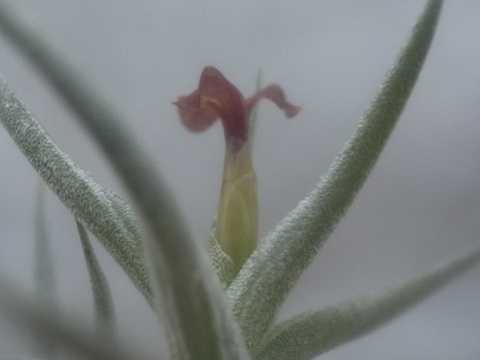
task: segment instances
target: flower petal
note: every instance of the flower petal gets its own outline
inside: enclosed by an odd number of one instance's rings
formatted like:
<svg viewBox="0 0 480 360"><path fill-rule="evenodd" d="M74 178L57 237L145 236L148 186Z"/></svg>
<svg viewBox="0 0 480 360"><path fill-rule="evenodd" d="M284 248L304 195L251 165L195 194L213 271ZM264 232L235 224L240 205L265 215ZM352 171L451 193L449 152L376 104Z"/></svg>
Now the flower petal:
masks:
<svg viewBox="0 0 480 360"><path fill-rule="evenodd" d="M211 66L206 66L202 72L199 85L200 105L214 109L222 121L225 130L225 134L227 141L232 138L238 141L246 141L248 128L247 119L244 106L244 100L240 91L231 83L225 78L219 70Z"/></svg>
<svg viewBox="0 0 480 360"><path fill-rule="evenodd" d="M200 101L199 91L195 90L192 94L185 96L180 96L173 104L177 106L178 112L183 125L189 130L193 132L202 132L209 128L215 121L218 117L216 112L212 109L208 107L201 108Z"/></svg>
<svg viewBox="0 0 480 360"><path fill-rule="evenodd" d="M211 66L206 66L202 72L199 83L198 89L189 95L180 97L174 103L177 107L182 123L190 130L196 132L202 131L210 127L217 118L221 119L224 127L225 135L228 143L233 143L237 145L244 143L247 138L248 125L244 106L244 98L238 89L224 77L219 70Z"/></svg>
<svg viewBox="0 0 480 360"><path fill-rule="evenodd" d="M289 118L293 117L299 113L302 107L294 105L287 101L285 93L279 85L275 84L271 84L257 92L255 95L249 98L245 102L245 106L247 114L250 114L253 109L260 99L268 99L284 111L285 115Z"/></svg>

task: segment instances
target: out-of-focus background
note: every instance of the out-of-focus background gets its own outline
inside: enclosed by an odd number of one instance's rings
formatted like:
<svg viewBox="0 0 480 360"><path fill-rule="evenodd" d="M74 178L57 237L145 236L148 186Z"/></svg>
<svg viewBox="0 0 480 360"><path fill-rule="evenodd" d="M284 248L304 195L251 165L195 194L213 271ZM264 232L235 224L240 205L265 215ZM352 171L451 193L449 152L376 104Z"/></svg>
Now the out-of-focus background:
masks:
<svg viewBox="0 0 480 360"><path fill-rule="evenodd" d="M224 146L220 124L202 135L189 134L180 124L171 102L178 95L192 91L204 64L216 65L248 95L253 91L257 69L263 68L266 80L281 83L293 101L303 105L304 110L296 119L286 120L271 104L261 104L254 158L259 181L262 235L277 222L311 189L355 128L357 122L378 89L422 9L426 1L298 1L146 0L142 1L54 0L9 0L20 15L49 36L50 43L129 119L129 126L151 154L175 194L197 240L205 243L218 198ZM414 92L379 163L352 208L304 276L282 311L282 319L309 308L317 308L356 296L377 293L480 246L480 71L480 50L476 37L480 30L480 2L463 0L446 2L434 43ZM479 330L480 269L471 272L381 330L325 355L321 359L477 359L480 354ZM0 128L0 229L1 237L0 270L28 289L32 289L33 207L38 178L4 130ZM0 38L0 72L59 145L100 183L123 192L108 165L56 96L10 45ZM73 219L53 194L49 196L47 209L63 312L92 321L92 295ZM95 247L111 282L121 335L151 352L164 348L163 335L151 311L104 249L95 242ZM25 337L3 321L0 325L0 355L31 353Z"/></svg>

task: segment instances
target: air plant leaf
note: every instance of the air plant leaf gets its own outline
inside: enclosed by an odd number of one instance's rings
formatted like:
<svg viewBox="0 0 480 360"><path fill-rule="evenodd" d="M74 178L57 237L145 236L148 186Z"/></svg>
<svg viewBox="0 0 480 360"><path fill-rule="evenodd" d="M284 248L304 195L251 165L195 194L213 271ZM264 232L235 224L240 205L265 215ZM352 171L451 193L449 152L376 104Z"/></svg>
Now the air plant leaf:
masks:
<svg viewBox="0 0 480 360"><path fill-rule="evenodd" d="M418 77L432 40L443 1L437 0L430 0L415 27L409 41L389 74L378 95L360 122L356 131L332 164L328 172L312 192L292 210L260 244L232 283L228 291L233 307L234 314L239 322L250 348L254 348L270 325L278 309L302 272L310 263L337 223L347 210L376 162L406 103Z"/></svg>
<svg viewBox="0 0 480 360"><path fill-rule="evenodd" d="M47 232L47 226L45 202L45 188L43 183L39 183L37 190L37 197L35 207L35 236L34 257L35 261L34 282L36 289L37 299L39 303L47 305L55 312L59 312L58 297L55 280L51 246ZM44 338L37 342L38 352L41 357L52 359L55 357L55 343L48 339Z"/></svg>
<svg viewBox="0 0 480 360"><path fill-rule="evenodd" d="M153 167L153 163L135 141L133 136L114 118L107 116L103 118L84 116L78 118L99 145L130 192L143 220L146 231L145 241L146 255L149 262L157 308L167 321L168 331L174 354L182 359L200 358L211 359L242 359L247 357L218 284L213 279L206 259L189 234L183 219L166 185ZM87 96L90 92L79 86L78 91ZM66 81L76 81L70 77Z"/></svg>
<svg viewBox="0 0 480 360"><path fill-rule="evenodd" d="M46 132L27 110L23 104L8 87L4 79L0 77L0 121L27 159L49 187L72 212L78 218L82 220L87 227L100 241L122 267L139 290L150 300L151 296L147 275L145 270L139 230L133 233L131 229L135 221L125 203L95 182L91 178L87 173L76 165L53 141Z"/></svg>
<svg viewBox="0 0 480 360"><path fill-rule="evenodd" d="M109 159L130 193L138 209L146 231L144 242L149 263L157 309L166 319L173 351L179 358L186 359L196 358L215 359L240 359L247 358L247 354L242 345L219 285L212 276L205 255L191 238L171 196L163 180L154 169L151 161L136 142L133 137L121 124L121 117L102 101L94 89L90 88L75 71L50 50L38 31L34 32L1 7L0 26L9 39L17 46L75 112L81 122ZM18 108L7 113L6 119L18 118Z"/></svg>
<svg viewBox="0 0 480 360"><path fill-rule="evenodd" d="M303 313L277 325L268 333L259 351L258 359L265 360L281 360L286 359L307 360L368 333L387 323L399 315L431 295L436 291L469 270L480 261L480 251L475 251L431 272L415 278L398 287L391 290L380 296L363 298L327 308L319 311Z"/></svg>
<svg viewBox="0 0 480 360"><path fill-rule="evenodd" d="M174 354L182 359L198 358L219 359L241 359L246 357L230 316L225 302L217 283L212 280L211 273L203 254L187 232L184 222L166 186L151 164L153 163L134 140L133 136L128 132L112 117L101 118L81 116L81 122L100 146L125 184L138 208L146 228L145 244L147 257L149 261L158 312L167 320L168 331ZM89 94L83 87L79 87L78 91ZM72 77L67 81L75 81Z"/></svg>
<svg viewBox="0 0 480 360"><path fill-rule="evenodd" d="M216 238L216 234L215 221L210 232L208 247L208 252L210 259L211 264L219 279L221 284L226 288L230 284L233 279L235 275L235 266L232 260L229 255L225 253Z"/></svg>
<svg viewBox="0 0 480 360"><path fill-rule="evenodd" d="M124 346L120 343L105 342L98 338L87 330L87 325L79 321L73 321L59 316L48 307L40 305L28 300L28 296L4 279L0 279L0 311L17 327L30 331L31 335L36 337L40 337L48 341L54 341L70 352L83 358L95 360L152 360L152 358L145 355L136 348L132 350L132 344L128 347Z"/></svg>
<svg viewBox="0 0 480 360"><path fill-rule="evenodd" d="M98 261L91 243L86 228L78 221L76 221L77 228L79 235L89 275L94 299L97 327L99 336L105 336L107 341L112 340L115 330L115 315L114 306L109 285L106 277Z"/></svg>

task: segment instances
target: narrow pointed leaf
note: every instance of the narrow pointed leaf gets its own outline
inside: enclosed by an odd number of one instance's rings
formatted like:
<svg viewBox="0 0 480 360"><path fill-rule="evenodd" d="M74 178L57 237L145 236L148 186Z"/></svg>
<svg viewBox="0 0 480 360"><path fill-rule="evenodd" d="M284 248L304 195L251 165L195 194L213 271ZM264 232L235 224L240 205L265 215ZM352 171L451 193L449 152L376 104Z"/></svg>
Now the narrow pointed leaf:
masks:
<svg viewBox="0 0 480 360"><path fill-rule="evenodd" d="M414 279L378 297L369 297L345 303L315 312L307 312L277 325L268 333L259 353L258 359L265 360L281 360L286 359L307 360L368 333L387 323L426 298L442 287L457 278L478 263L480 259L480 251L476 251L432 272Z"/></svg>
<svg viewBox="0 0 480 360"><path fill-rule="evenodd" d="M51 245L47 231L47 226L45 200L45 188L41 182L37 189L37 196L35 208L35 233L34 260L35 258L34 284L36 288L36 295L39 303L47 305L55 312L59 312L58 297L55 280ZM56 344L49 339L41 339L37 342L38 354L42 357L52 359L55 357Z"/></svg>
<svg viewBox="0 0 480 360"><path fill-rule="evenodd" d="M226 288L230 284L233 279L235 275L235 266L232 260L229 255L224 252L217 240L215 234L216 233L215 224L212 227L209 239L208 248L208 252L210 259L211 264L219 279L221 284Z"/></svg>
<svg viewBox="0 0 480 360"><path fill-rule="evenodd" d="M57 92L76 113L81 122L101 147L124 182L139 210L146 229L145 243L156 295L162 299L162 305L157 307L164 315L169 327L168 331L174 348L179 358L232 359L239 359L247 356L236 333L218 283L213 278L206 260L196 244L191 238L168 190L149 160L132 137L121 125L120 116L104 103L94 90L83 82L84 77L77 76L74 70L51 51L38 31L33 32L3 6L0 9L0 27L7 36L45 77Z"/></svg>
<svg viewBox="0 0 480 360"><path fill-rule="evenodd" d="M146 228L145 246L153 281L153 287L158 311L167 321L167 331L176 356L182 359L202 358L209 359L240 359L246 357L219 287L213 278L203 253L199 250L198 246L191 238L175 203L162 179L154 169L148 157L125 129L112 118L107 117L100 120L96 118L81 117L82 123L101 147L124 182L138 208Z"/></svg>
<svg viewBox="0 0 480 360"><path fill-rule="evenodd" d="M68 320L59 316L47 307L38 305L28 300L28 297L8 282L1 278L0 283L0 311L16 326L31 332L32 336L39 337L49 341L54 341L72 353L81 357L96 360L152 360L151 358L144 355L136 349L134 351L120 343L106 342L98 339L87 330L87 326L78 321Z"/></svg>
<svg viewBox="0 0 480 360"><path fill-rule="evenodd" d="M0 121L27 159L49 187L72 212L76 217L82 220L87 227L100 241L122 267L139 290L149 299L151 295L141 247L140 230L132 231L134 221L132 213L125 203L93 181L89 175L75 164L53 141L46 132L27 110L24 105L9 88L4 79L0 77Z"/></svg>
<svg viewBox="0 0 480 360"><path fill-rule="evenodd" d="M171 195L162 179L154 169L150 160L128 131L112 116L98 117L80 116L81 122L100 146L125 184L138 208L146 229L145 244L147 259L149 261L153 287L158 311L167 322L167 330L175 356L181 359L203 358L208 359L241 359L247 356L242 346L221 291L210 270L205 256L191 237ZM77 90L87 97L92 93L79 86ZM76 82L72 77L68 81Z"/></svg>
<svg viewBox="0 0 480 360"><path fill-rule="evenodd" d="M98 261L93 248L90 242L88 234L84 226L78 221L76 221L77 228L81 242L84 255L90 279L94 300L97 325L98 335L106 337L105 341L111 340L113 338L115 330L115 314L113 302L109 285L106 277Z"/></svg>
<svg viewBox="0 0 480 360"><path fill-rule="evenodd" d="M387 78L380 92L361 121L355 133L335 160L326 175L312 192L289 214L277 226L262 242L232 283L228 292L233 305L234 313L240 324L250 348L254 348L271 323L278 309L301 274L310 263L339 220L345 213L363 184L385 145L412 91L431 43L440 12L442 0L430 0L414 29L410 39Z"/></svg>

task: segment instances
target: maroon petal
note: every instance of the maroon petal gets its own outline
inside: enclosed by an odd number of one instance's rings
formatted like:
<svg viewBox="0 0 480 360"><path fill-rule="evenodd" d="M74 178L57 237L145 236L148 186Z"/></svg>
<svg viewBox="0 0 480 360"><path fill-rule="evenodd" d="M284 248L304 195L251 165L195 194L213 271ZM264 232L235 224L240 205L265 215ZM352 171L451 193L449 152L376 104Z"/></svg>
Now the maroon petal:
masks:
<svg viewBox="0 0 480 360"><path fill-rule="evenodd" d="M276 105L282 110L284 111L285 115L289 118L293 117L299 113L302 107L294 105L287 101L285 93L279 85L275 84L271 84L257 92L255 95L249 98L245 102L245 106L247 114L250 114L253 109L258 102L262 99L267 99L271 101Z"/></svg>
<svg viewBox="0 0 480 360"><path fill-rule="evenodd" d="M248 135L248 125L247 120L252 110L259 100L268 99L278 106L289 118L295 116L302 108L287 101L284 91L279 85L273 84L264 88L248 99L244 99L237 87L227 80L219 70L212 66L208 66L203 69L197 89L188 95L179 97L175 104L183 124L190 130L194 132L201 132L208 128L220 117L224 128L225 137L228 145L232 145L234 149L239 149L246 142Z"/></svg>
<svg viewBox="0 0 480 360"><path fill-rule="evenodd" d="M221 118L223 125L227 142L233 142L239 145L247 140L247 124L243 97L239 90L222 75L220 71L213 67L209 66L202 71L199 83L198 89L188 96L181 96L174 104L177 106L180 117L184 125L189 129L193 131L202 131L212 125L216 118Z"/></svg>
<svg viewBox="0 0 480 360"><path fill-rule="evenodd" d="M209 128L215 121L218 117L215 111L208 107L200 107L200 98L198 90L195 90L192 94L185 96L180 96L173 104L177 106L178 113L183 124L188 130L195 132L202 132Z"/></svg>

